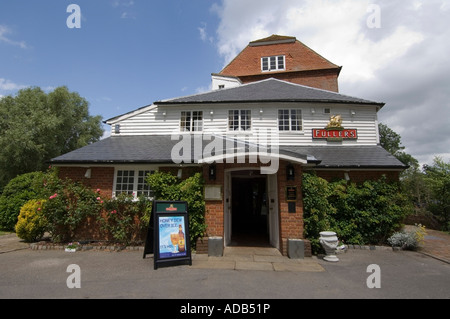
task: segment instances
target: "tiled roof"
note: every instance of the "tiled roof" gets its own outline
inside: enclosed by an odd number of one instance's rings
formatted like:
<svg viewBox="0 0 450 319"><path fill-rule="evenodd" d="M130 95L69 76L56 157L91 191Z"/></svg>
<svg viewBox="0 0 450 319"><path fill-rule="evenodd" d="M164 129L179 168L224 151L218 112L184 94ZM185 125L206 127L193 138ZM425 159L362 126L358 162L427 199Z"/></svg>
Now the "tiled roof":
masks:
<svg viewBox="0 0 450 319"><path fill-rule="evenodd" d="M51 160L51 163L60 165L69 164L141 164L145 163L166 164L173 163L171 156L172 149L180 140L171 141L171 136L125 136L111 137ZM406 168L404 165L380 146L279 146L279 154L298 159L313 164L317 164L316 168L369 168L402 169ZM194 147L196 143L192 142L192 153L195 157ZM202 148L210 141L203 141ZM193 158L193 162L197 162L201 158ZM242 144L237 143L237 147Z"/></svg>
<svg viewBox="0 0 450 319"><path fill-rule="evenodd" d="M298 146L284 146L283 149L296 153L303 154L307 154L321 161L317 166L317 168L382 168L403 169L408 168L396 158L380 146Z"/></svg>
<svg viewBox="0 0 450 319"><path fill-rule="evenodd" d="M268 43L275 42L294 42L297 40L296 37L287 36L277 35L274 34L266 38L261 39L250 42L250 46L255 45L270 44Z"/></svg>
<svg viewBox="0 0 450 319"><path fill-rule="evenodd" d="M276 79L271 78L269 79L247 84L237 87L177 98L155 102L156 105L169 104L187 104L210 103L230 103L253 102L314 102L337 103L362 104L370 104L382 106L385 104L349 96L329 91L313 88Z"/></svg>

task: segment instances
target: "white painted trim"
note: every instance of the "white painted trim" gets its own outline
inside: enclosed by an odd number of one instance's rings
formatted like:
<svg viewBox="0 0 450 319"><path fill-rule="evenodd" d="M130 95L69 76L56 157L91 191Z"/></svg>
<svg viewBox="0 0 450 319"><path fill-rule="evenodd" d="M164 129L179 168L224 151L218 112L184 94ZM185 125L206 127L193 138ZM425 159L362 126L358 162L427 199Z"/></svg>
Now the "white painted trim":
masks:
<svg viewBox="0 0 450 319"><path fill-rule="evenodd" d="M226 161L233 158L245 158L246 156L259 158L260 156L272 159L279 159L301 164L308 164L307 160L302 159L290 156L279 154L272 154L256 152L238 152L240 153L227 154L219 155L206 158L198 161L198 164L210 164L215 162L218 163L223 163L224 159Z"/></svg>

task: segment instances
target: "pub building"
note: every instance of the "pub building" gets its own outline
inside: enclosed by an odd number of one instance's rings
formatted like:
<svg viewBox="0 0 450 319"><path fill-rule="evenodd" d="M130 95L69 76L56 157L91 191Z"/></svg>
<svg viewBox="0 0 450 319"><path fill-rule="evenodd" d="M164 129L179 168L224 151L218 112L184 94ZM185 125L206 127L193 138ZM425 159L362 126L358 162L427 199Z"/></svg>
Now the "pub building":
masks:
<svg viewBox="0 0 450 319"><path fill-rule="evenodd" d="M51 160L52 165L59 168L60 176L83 182L94 189L101 189L101 195L114 197L122 193L151 197L151 191L144 181L147 174L157 171L169 171L183 179L202 171L205 182L206 218L207 232L197 245L197 253L208 253L208 242L219 239L221 248L234 245L270 246L279 249L283 255L287 255L289 242L302 242L306 256L310 255L309 243L303 233L302 173L314 171L327 180L339 178L357 182L379 178L383 175L392 180L397 180L405 166L380 146L377 114L386 104L338 93L338 78L342 68L327 60L294 37L274 35L252 42L221 71L212 75L212 91L204 93L158 101L152 104L104 121L111 126L111 137Z"/></svg>

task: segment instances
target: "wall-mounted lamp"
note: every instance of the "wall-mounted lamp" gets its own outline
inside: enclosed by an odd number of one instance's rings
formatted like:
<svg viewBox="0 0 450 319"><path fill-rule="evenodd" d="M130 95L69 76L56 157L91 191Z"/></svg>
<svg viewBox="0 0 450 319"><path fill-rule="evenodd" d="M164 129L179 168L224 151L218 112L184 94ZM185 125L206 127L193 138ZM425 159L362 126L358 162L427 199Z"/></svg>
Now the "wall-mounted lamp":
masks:
<svg viewBox="0 0 450 319"><path fill-rule="evenodd" d="M315 108L311 108L311 114L315 114L316 112Z"/></svg>
<svg viewBox="0 0 450 319"><path fill-rule="evenodd" d="M182 169L178 169L177 177L178 179L182 179L182 173L183 173Z"/></svg>
<svg viewBox="0 0 450 319"><path fill-rule="evenodd" d="M286 177L287 181L294 181L295 179L295 169L293 165L292 164L288 164L286 167Z"/></svg>
<svg viewBox="0 0 450 319"><path fill-rule="evenodd" d="M86 179L90 179L92 174L92 170L90 168L88 169L87 170L84 176Z"/></svg>
<svg viewBox="0 0 450 319"><path fill-rule="evenodd" d="M350 181L350 177L348 172L345 172L344 175L344 177L346 181Z"/></svg>
<svg viewBox="0 0 450 319"><path fill-rule="evenodd" d="M215 181L217 177L217 170L215 165L211 165L210 167L209 165L209 180L211 181Z"/></svg>
<svg viewBox="0 0 450 319"><path fill-rule="evenodd" d="M214 115L214 111L212 109L210 112L211 117L212 116Z"/></svg>
<svg viewBox="0 0 450 319"><path fill-rule="evenodd" d="M260 111L260 115L261 115L265 112L264 111L261 107Z"/></svg>
<svg viewBox="0 0 450 319"><path fill-rule="evenodd" d="M162 114L165 118L167 116L167 112L165 111L163 111Z"/></svg>
<svg viewBox="0 0 450 319"><path fill-rule="evenodd" d="M350 113L352 117L356 115L356 111L355 110L351 110Z"/></svg>

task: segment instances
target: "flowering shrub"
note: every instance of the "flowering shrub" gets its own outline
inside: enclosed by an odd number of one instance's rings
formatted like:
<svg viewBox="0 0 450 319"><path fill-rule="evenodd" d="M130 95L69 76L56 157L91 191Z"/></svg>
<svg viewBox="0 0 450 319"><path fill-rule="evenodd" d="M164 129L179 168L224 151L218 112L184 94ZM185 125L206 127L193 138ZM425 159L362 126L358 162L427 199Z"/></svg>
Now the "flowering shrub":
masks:
<svg viewBox="0 0 450 319"><path fill-rule="evenodd" d="M69 180L56 182L53 186L53 195L50 196L44 208L44 214L48 221L48 230L51 234L54 242L65 242L73 240L79 227L88 217L97 216L102 212L102 202L99 198L99 193L90 189L79 183L75 183Z"/></svg>
<svg viewBox="0 0 450 319"><path fill-rule="evenodd" d="M17 223L15 227L16 233L19 238L23 239L27 242L33 242L41 238L44 234L46 230L47 222L43 215L43 207L47 201L44 200L30 200L21 208Z"/></svg>
<svg viewBox="0 0 450 319"><path fill-rule="evenodd" d="M151 211L151 201L145 197L141 197L138 201L134 201L132 196L121 194L116 198L103 201L100 197L96 199L102 204L103 204L104 210L103 214L99 215L98 220L101 226L101 230L105 231L107 235L111 235L116 242L122 244L127 245L139 242L143 239L144 233L147 229Z"/></svg>
<svg viewBox="0 0 450 319"><path fill-rule="evenodd" d="M419 246L423 241L426 234L425 227L419 224L416 230L412 231L407 231L397 232L392 235L387 241L392 247L396 247L400 248L404 250L417 250Z"/></svg>

